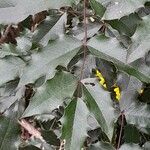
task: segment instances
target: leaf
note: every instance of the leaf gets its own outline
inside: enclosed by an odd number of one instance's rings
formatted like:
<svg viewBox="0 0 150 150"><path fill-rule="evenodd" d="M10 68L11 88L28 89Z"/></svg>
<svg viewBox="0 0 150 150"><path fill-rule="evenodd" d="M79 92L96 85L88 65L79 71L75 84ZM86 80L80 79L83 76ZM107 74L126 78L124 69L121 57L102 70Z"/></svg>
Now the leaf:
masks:
<svg viewBox="0 0 150 150"><path fill-rule="evenodd" d="M94 36L99 30L102 26L102 24L98 23L95 22L94 24L89 22L87 25L87 38L90 38ZM85 39L84 38L84 24L80 25L82 24L80 24L76 26L72 29L73 36L78 39L81 40Z"/></svg>
<svg viewBox="0 0 150 150"><path fill-rule="evenodd" d="M150 0L135 0L137 1L133 0L108 0L108 2L106 1L105 3L104 0L96 0L100 3L106 7L106 9L105 13L103 17L104 20L110 20L119 19L124 16L126 16L136 11L138 8L143 7L144 7L145 2Z"/></svg>
<svg viewBox="0 0 150 150"><path fill-rule="evenodd" d="M90 0L90 4L91 6L94 10L96 15L99 15L97 16L102 17L104 14L106 10L106 8L98 2L95 0Z"/></svg>
<svg viewBox="0 0 150 150"><path fill-rule="evenodd" d="M61 138L65 140L65 150L80 150L82 147L86 137L87 137L87 133L88 127L89 127L87 122L87 118L89 114L89 112L86 105L83 101L82 99L73 99L67 107L66 106L64 117L63 115L62 123L63 127L62 128L62 133Z"/></svg>
<svg viewBox="0 0 150 150"><path fill-rule="evenodd" d="M95 68L96 68L95 61L95 57L91 55L88 55L86 58L86 59L83 71L83 78L87 78L91 77L92 73L92 69ZM81 58L71 69L73 70L71 70L74 74L76 76L79 78L80 78L81 68L83 63L83 59Z"/></svg>
<svg viewBox="0 0 150 150"><path fill-rule="evenodd" d="M40 0L24 0L20 1L14 0L12 1L8 0L4 1L6 2L1 1L0 4L1 8L0 9L0 22L3 24L10 24L12 23L17 24L17 23L22 21L28 17L29 15L33 15L39 12L49 9L58 9L63 6L70 6L74 3L78 3L80 1L78 0L57 0L57 2L52 0L44 0L46 1Z"/></svg>
<svg viewBox="0 0 150 150"><path fill-rule="evenodd" d="M89 149L90 150L115 150L109 143L99 142L95 144L90 146Z"/></svg>
<svg viewBox="0 0 150 150"><path fill-rule="evenodd" d="M36 53L36 52L31 55L32 56L32 60L29 63L24 70L24 72L20 80L19 86L24 85L29 83L33 83L39 78L46 75L46 79L49 79L53 77L56 71L55 68L59 65L66 67L70 61L75 55L78 52L81 45L81 42L73 38L64 36L62 39L58 39L57 41L54 41L49 44L45 47L39 52Z"/></svg>
<svg viewBox="0 0 150 150"><path fill-rule="evenodd" d="M143 128L150 128L150 106L146 104L142 103L138 100L138 95L139 89L143 88L142 87L142 83L139 80L134 77L130 76L132 77L129 77L129 80L127 84L127 88L121 92L121 100L119 102L120 107L121 111L123 111L126 117L126 119L127 123L133 125Z"/></svg>
<svg viewBox="0 0 150 150"><path fill-rule="evenodd" d="M113 63L112 65L112 63L105 60L104 59L96 58L96 67L102 75L104 78L103 80L105 80L104 84L106 84L108 92L109 91L111 91L112 87L112 85L113 87L116 81L116 69L114 65Z"/></svg>
<svg viewBox="0 0 150 150"><path fill-rule="evenodd" d="M0 86L1 86L5 83L9 81L13 80L19 77L22 71L25 66L25 64L20 58L16 57L8 57L6 58L0 59Z"/></svg>
<svg viewBox="0 0 150 150"><path fill-rule="evenodd" d="M60 141L55 133L51 130L50 131L42 130L41 134L42 132L42 136L47 143L51 145L58 146L60 145Z"/></svg>
<svg viewBox="0 0 150 150"><path fill-rule="evenodd" d="M19 147L19 150L41 150L41 149L32 145L30 145L23 147Z"/></svg>
<svg viewBox="0 0 150 150"><path fill-rule="evenodd" d="M116 64L117 67L121 70L123 70L129 74L132 75L145 82L150 82L150 71L146 65L146 64L139 62L139 60L133 64L131 64L127 63L126 59L128 54L128 51L118 38L111 37L107 37L103 35L98 35L100 36L93 37L88 43L88 47L91 53L98 57L99 57L108 61L110 61ZM140 66L141 65L143 66Z"/></svg>
<svg viewBox="0 0 150 150"><path fill-rule="evenodd" d="M14 93L14 92L17 87L19 80L20 79L17 79L6 83L2 86L0 88L0 97L10 96L10 95Z"/></svg>
<svg viewBox="0 0 150 150"><path fill-rule="evenodd" d="M137 103L135 98L133 99L132 97L133 102L129 105L131 105L128 109L126 108L125 112L127 123L139 126L145 128L150 128L150 111L149 111L150 109L148 105L147 104ZM126 96L125 94L122 96Z"/></svg>
<svg viewBox="0 0 150 150"><path fill-rule="evenodd" d="M140 58L145 58L145 57L149 50L150 52L150 42L149 44L150 36L150 15L145 17L144 17L142 22L141 23L138 27L135 33L132 38L133 43L129 48L129 52L127 60L128 63L134 62L136 60Z"/></svg>
<svg viewBox="0 0 150 150"><path fill-rule="evenodd" d="M33 40L34 42L38 42L40 45L45 46L48 44L49 40L54 40L58 38L64 34L65 32L65 27L64 29L67 19L67 15L65 12L60 18L60 15L58 15L50 16L50 18L46 20L41 24L39 26L35 31L33 35Z"/></svg>
<svg viewBox="0 0 150 150"><path fill-rule="evenodd" d="M6 96L2 96L0 99L0 113L3 113L4 112L12 106L12 104L14 104L17 100L19 102L23 97L25 93L25 87L24 86L19 89L14 88L16 89L11 89L14 90L13 92Z"/></svg>
<svg viewBox="0 0 150 150"><path fill-rule="evenodd" d="M120 19L118 19L106 21L108 23L115 29L119 31L120 34L124 35L124 34L128 36L132 36L135 32L138 24L141 22L141 18L135 13L136 14L130 14L129 16L125 16Z"/></svg>
<svg viewBox="0 0 150 150"><path fill-rule="evenodd" d="M84 97L90 111L95 117L101 127L103 132L109 137L110 140L110 142L113 135L114 125L116 118L117 120L117 115L115 114L115 110L114 110L112 101L110 95L110 93L104 90L100 85L96 79L89 78L87 79L82 80L82 82L84 86Z"/></svg>
<svg viewBox="0 0 150 150"><path fill-rule="evenodd" d="M76 84L77 82L75 78L70 74L69 73L61 72L62 73L57 73L56 75L53 79L49 80L42 86L38 88L37 87L37 91L31 101L29 105L25 111L23 115L23 117L27 117L39 114L49 113L53 110L55 109L63 103L66 99L70 99L73 95L74 92L76 88Z"/></svg>
<svg viewBox="0 0 150 150"><path fill-rule="evenodd" d="M142 150L142 148L139 148L141 147L137 144L123 144L119 150Z"/></svg>
<svg viewBox="0 0 150 150"><path fill-rule="evenodd" d="M12 120L8 118L0 116L0 134L1 132L0 141L0 150L16 150L19 144L19 138L20 130L18 124L17 124Z"/></svg>
<svg viewBox="0 0 150 150"><path fill-rule="evenodd" d="M2 45L0 51L0 58L3 58L7 56L18 56L18 52L16 50L14 45L12 44L6 44L6 43Z"/></svg>
<svg viewBox="0 0 150 150"><path fill-rule="evenodd" d="M124 138L126 143L137 143L137 145L140 141L140 133L138 129L134 126L130 125L126 125L128 126L125 126L124 133Z"/></svg>

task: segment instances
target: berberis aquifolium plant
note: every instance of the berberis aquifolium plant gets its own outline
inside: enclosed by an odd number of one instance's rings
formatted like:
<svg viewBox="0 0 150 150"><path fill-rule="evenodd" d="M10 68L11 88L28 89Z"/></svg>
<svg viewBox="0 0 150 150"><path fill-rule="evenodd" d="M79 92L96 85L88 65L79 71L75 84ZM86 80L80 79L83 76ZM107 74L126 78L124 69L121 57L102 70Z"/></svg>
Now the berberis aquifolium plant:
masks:
<svg viewBox="0 0 150 150"><path fill-rule="evenodd" d="M150 0L1 0L0 3L0 103L0 150L150 150Z"/></svg>

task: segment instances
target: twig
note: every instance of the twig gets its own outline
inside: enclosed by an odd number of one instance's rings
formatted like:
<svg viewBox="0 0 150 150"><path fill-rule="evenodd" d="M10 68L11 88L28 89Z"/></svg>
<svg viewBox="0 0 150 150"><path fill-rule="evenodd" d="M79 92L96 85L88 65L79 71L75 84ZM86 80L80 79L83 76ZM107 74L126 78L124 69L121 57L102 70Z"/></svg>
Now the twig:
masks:
<svg viewBox="0 0 150 150"><path fill-rule="evenodd" d="M87 47L87 26L86 13L86 1L88 0L84 0L84 34L83 47L84 56L83 57L83 63L81 68L80 79L79 81L81 81L83 77L83 72L85 64L86 59Z"/></svg>
<svg viewBox="0 0 150 150"><path fill-rule="evenodd" d="M121 142L122 133L124 125L124 112L121 112L121 127L120 131L119 136L117 147L117 149L115 150L119 150Z"/></svg>
<svg viewBox="0 0 150 150"><path fill-rule="evenodd" d="M68 10L68 13L71 13L72 15L79 16L83 16L84 18L84 16L83 12L81 12L73 10ZM86 12L86 17L97 17L93 14L87 14Z"/></svg>
<svg viewBox="0 0 150 150"><path fill-rule="evenodd" d="M24 119L20 120L22 121L18 121L18 122L24 129L28 131L28 133L29 133L33 136L39 139L43 142L45 142L42 136L41 135L41 134L37 129Z"/></svg>
<svg viewBox="0 0 150 150"><path fill-rule="evenodd" d="M77 90L77 99L80 95L80 89L81 91L80 86L81 81L83 78L83 72L86 60L87 48L87 23L86 18L87 20L86 15L86 6L87 0L84 0L84 9L83 14L84 18L83 22L84 20L84 33L83 48L83 62L81 67L80 76L78 83Z"/></svg>

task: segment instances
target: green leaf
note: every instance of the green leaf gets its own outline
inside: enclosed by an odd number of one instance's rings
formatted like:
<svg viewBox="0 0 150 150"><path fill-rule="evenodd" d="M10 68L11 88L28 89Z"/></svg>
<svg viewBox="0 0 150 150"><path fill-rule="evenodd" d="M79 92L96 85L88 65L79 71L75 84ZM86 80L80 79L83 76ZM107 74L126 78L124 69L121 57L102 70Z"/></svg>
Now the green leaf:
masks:
<svg viewBox="0 0 150 150"><path fill-rule="evenodd" d="M10 89L13 90L10 94L6 96L2 96L0 99L0 113L2 113L11 107L13 103L14 104L17 100L19 102L23 97L25 93L25 87L23 86L22 88L18 89L14 88L16 89ZM9 88L8 86L7 88Z"/></svg>
<svg viewBox="0 0 150 150"><path fill-rule="evenodd" d="M90 23L90 21L87 25L87 38L90 38L94 36L99 30L102 26L102 24L96 22L94 23ZM84 30L84 24L80 25L82 24L80 24L76 26L72 29L73 36L78 39L82 41L84 38L84 33L85 35Z"/></svg>
<svg viewBox="0 0 150 150"><path fill-rule="evenodd" d="M16 38L17 44L17 46L13 44L9 43L10 44L5 43L1 45L0 54L0 58L3 58L7 56L23 56L27 55L32 46L32 43L30 38L28 37L26 37L29 31L25 31L27 32L21 36Z"/></svg>
<svg viewBox="0 0 150 150"><path fill-rule="evenodd" d="M149 44L150 38L150 15L145 17L144 17L142 22L141 22L132 38L133 43L129 48L129 53L127 58L127 62L129 63L133 62L138 59L141 58L145 58L145 57L149 50L150 52L150 42Z"/></svg>
<svg viewBox="0 0 150 150"><path fill-rule="evenodd" d="M0 86L1 86L5 83L9 81L13 80L19 77L22 71L25 66L25 64L20 58L16 57L8 57L6 58L0 59Z"/></svg>
<svg viewBox="0 0 150 150"><path fill-rule="evenodd" d="M115 120L117 119L117 115L115 114L115 110L114 110L112 101L110 95L110 93L104 90L98 82L98 80L90 78L82 80L82 84L83 83L85 88L84 89L84 98L87 103L88 107L90 111L95 117L102 129L109 138L111 142L111 140L113 135L114 127Z"/></svg>
<svg viewBox="0 0 150 150"><path fill-rule="evenodd" d="M100 36L93 37L88 43L88 45L90 52L98 57L102 58L108 61L111 61L116 64L116 66L120 69L125 71L129 74L134 76L145 82L150 82L150 71L146 65L146 64L139 62L139 61L134 63L136 64L131 64L127 63L127 58L128 52L127 48L124 47L122 42L119 38L109 37L107 37L103 35L98 35ZM139 66L142 65L144 66Z"/></svg>
<svg viewBox="0 0 150 150"><path fill-rule="evenodd" d="M1 1L0 4L1 8L0 9L0 22L3 24L10 24L12 23L17 24L17 23L22 21L28 17L29 15L33 15L39 12L49 9L58 9L63 6L70 6L74 3L78 3L80 1L78 0L59 0L55 1L51 0L44 0L46 1L40 0L24 0L20 1L16 0L11 1L9 0L4 1L6 2Z"/></svg>
<svg viewBox="0 0 150 150"><path fill-rule="evenodd" d="M67 15L65 12L60 18L60 15L58 15L50 16L49 19L47 19L41 24L39 26L35 31L33 35L33 42L38 42L40 45L45 46L48 44L49 40L54 40L58 38L64 34L65 30L65 27L64 29L67 19Z"/></svg>
<svg viewBox="0 0 150 150"><path fill-rule="evenodd" d="M97 16L102 17L104 15L106 8L98 2L95 0L90 0L90 4L91 6L94 10L96 15L99 15Z"/></svg>
<svg viewBox="0 0 150 150"><path fill-rule="evenodd" d="M0 58L3 58L7 56L18 56L19 55L15 48L16 47L12 44L6 44L6 43L2 45L0 51Z"/></svg>
<svg viewBox="0 0 150 150"><path fill-rule="evenodd" d="M131 124L136 125L143 128L150 128L150 109L149 105L145 104L139 102L138 104L137 99L137 95L133 95L132 93L128 93L128 94L132 95L131 94L134 96L130 98L132 99L131 100L134 102L130 103L130 106L128 107L126 107L125 112L126 119L128 124ZM127 93L122 93L123 94L122 97L124 97L124 100L126 96L127 98ZM121 101L123 101L122 98ZM133 92L132 90L131 92Z"/></svg>
<svg viewBox="0 0 150 150"><path fill-rule="evenodd" d="M134 144L123 144L119 150L142 150L142 148L139 148L141 147L137 144L138 145Z"/></svg>
<svg viewBox="0 0 150 150"><path fill-rule="evenodd" d="M32 145L30 145L23 147L19 147L19 150L41 150L41 149Z"/></svg>
<svg viewBox="0 0 150 150"><path fill-rule="evenodd" d="M0 119L0 134L1 132L0 141L0 150L16 150L18 148L19 142L19 136L20 132L18 124L15 123L15 122L8 118L4 117L1 116Z"/></svg>
<svg viewBox="0 0 150 150"><path fill-rule="evenodd" d="M124 138L126 143L137 143L137 145L140 141L140 133L138 129L134 126L130 125L126 125L128 126L125 126L124 133Z"/></svg>
<svg viewBox="0 0 150 150"><path fill-rule="evenodd" d="M150 128L150 106L147 104L141 103L138 99L138 93L142 87L142 83L137 79L136 78L131 76L132 77L128 77L129 79L129 81L125 84L127 84L127 88L125 90L121 91L121 98L119 102L121 112L122 111L123 111L126 117L126 119L127 123L133 125L143 128Z"/></svg>
<svg viewBox="0 0 150 150"><path fill-rule="evenodd" d="M60 145L60 141L54 132L51 130L50 131L42 130L42 136L47 143L51 145L59 146Z"/></svg>
<svg viewBox="0 0 150 150"><path fill-rule="evenodd" d="M120 34L124 35L124 34L128 36L131 36L135 33L137 25L141 22L141 20L139 16L135 13L136 14L130 14L129 16L125 16L118 20L119 19L111 20L107 21L107 23L109 23L114 29L118 30Z"/></svg>
<svg viewBox="0 0 150 150"><path fill-rule="evenodd" d="M150 1L148 0L135 0L137 1L133 0L109 0L105 2L103 1L105 0L96 0L105 6L106 8L105 15L104 13L103 19L106 20L110 20L119 19L124 16L126 16L136 11L138 8L143 7L144 7L144 3L147 1Z"/></svg>
<svg viewBox="0 0 150 150"><path fill-rule="evenodd" d="M81 45L81 42L73 38L64 36L59 39L50 43L45 47L41 49L41 51L33 53L31 56L32 56L32 59L26 67L22 76L21 77L20 81L19 86L24 85L29 83L33 83L39 78L46 75L46 79L49 79L53 77L56 71L55 68L59 65L66 67L70 61L76 54L79 50Z"/></svg>
<svg viewBox="0 0 150 150"><path fill-rule="evenodd" d="M25 111L23 115L23 117L27 117L39 114L49 113L53 110L55 109L63 103L66 99L70 99L72 97L75 90L77 81L76 80L71 74L63 72L60 72L56 74L56 75L53 79L49 80L42 86L38 88L37 89L37 90L29 105Z"/></svg>
<svg viewBox="0 0 150 150"><path fill-rule="evenodd" d="M90 150L115 150L115 148L114 148L108 143L99 142L95 144L90 146L89 149Z"/></svg>
<svg viewBox="0 0 150 150"><path fill-rule="evenodd" d="M89 114L89 112L86 105L83 101L82 99L73 99L67 107L66 107L64 116L63 117L62 122L63 126L62 129L62 133L61 138L65 140L65 150L81 150L82 147L86 137L87 137L87 133L88 127L89 127L87 122L87 118Z"/></svg>

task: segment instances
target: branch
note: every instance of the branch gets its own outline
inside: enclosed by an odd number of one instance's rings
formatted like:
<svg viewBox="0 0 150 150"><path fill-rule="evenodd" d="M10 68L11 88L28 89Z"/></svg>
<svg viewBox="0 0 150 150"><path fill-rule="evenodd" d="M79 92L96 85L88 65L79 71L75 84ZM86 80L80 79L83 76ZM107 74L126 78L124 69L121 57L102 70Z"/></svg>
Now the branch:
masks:
<svg viewBox="0 0 150 150"><path fill-rule="evenodd" d="M121 142L122 135L124 124L124 112L121 112L121 127L120 131L119 136L117 147L117 149L115 150L119 150Z"/></svg>

